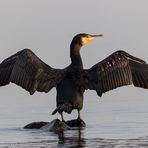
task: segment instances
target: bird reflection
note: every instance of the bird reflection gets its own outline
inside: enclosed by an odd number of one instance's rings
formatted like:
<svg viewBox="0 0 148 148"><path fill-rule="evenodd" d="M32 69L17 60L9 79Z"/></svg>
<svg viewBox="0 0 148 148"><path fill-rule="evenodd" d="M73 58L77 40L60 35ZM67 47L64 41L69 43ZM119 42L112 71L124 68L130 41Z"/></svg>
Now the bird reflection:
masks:
<svg viewBox="0 0 148 148"><path fill-rule="evenodd" d="M58 143L59 146L65 146L63 147L67 146L81 148L85 147L86 143L84 136L83 130L82 128L78 128L78 129L67 131L65 131L58 133L59 142Z"/></svg>

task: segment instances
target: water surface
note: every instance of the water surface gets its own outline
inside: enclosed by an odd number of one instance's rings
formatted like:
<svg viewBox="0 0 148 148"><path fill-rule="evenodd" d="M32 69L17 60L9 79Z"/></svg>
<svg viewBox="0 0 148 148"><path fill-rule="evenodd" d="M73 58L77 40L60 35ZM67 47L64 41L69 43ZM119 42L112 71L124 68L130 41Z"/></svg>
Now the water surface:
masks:
<svg viewBox="0 0 148 148"><path fill-rule="evenodd" d="M140 97L138 96L139 92L137 92L137 98L132 98L131 95L126 94L122 94L121 98L116 98L116 94L121 93L120 89L112 93L106 94L101 100L94 94L86 93L84 107L82 113L83 120L86 122L86 128L79 130L78 129L66 131L62 133L55 133L46 131L38 130L27 130L22 128L26 125L31 122L38 121L50 121L55 118L59 118L59 115L54 116L50 115L55 106L55 99L49 99L50 94L47 95L41 94L41 99L36 99L36 94L33 98L25 94L21 99L20 95L15 98L8 98L7 95L3 102L0 105L1 110L0 115L1 119L0 126L0 147L41 147L77 147L119 147L145 147L148 143L148 100L146 97L145 91L140 94L145 93ZM66 119L76 118L76 112L74 111L72 115L68 115L64 114ZM128 87L122 91L127 93L130 87ZM111 97L115 95L115 98ZM139 91L138 89L135 90ZM26 96L26 98L23 97Z"/></svg>

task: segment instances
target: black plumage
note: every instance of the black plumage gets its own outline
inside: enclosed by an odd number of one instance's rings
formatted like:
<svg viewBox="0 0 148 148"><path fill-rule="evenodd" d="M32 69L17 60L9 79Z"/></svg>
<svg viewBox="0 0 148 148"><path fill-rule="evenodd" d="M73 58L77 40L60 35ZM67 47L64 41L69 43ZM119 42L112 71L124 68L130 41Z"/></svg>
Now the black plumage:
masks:
<svg viewBox="0 0 148 148"><path fill-rule="evenodd" d="M49 92L55 86L57 90L57 107L52 114L59 112L63 121L63 111L71 113L73 109L78 109L78 119L80 119L80 111L83 106L83 97L84 91L88 89L92 90L96 90L97 94L101 97L103 93L121 86L134 84L134 86L143 88L148 89L148 66L145 61L144 61L129 54L124 51L117 51L112 54L105 59L91 67L90 69L83 69L83 65L82 60L80 54L80 49L82 46L96 37L100 37L103 35L77 34L73 39L70 46L70 50L71 64L64 69L57 69L53 68L46 64L42 61L29 49L24 49L11 56L3 61L0 65L0 86L6 85L12 82L20 86L28 91L32 95L35 91L44 92Z"/></svg>

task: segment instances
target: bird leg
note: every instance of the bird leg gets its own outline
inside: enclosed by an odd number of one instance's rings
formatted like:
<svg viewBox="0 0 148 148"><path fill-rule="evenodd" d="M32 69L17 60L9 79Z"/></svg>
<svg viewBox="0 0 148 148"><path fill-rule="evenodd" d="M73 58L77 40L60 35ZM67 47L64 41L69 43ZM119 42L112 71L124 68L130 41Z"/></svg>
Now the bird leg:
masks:
<svg viewBox="0 0 148 148"><path fill-rule="evenodd" d="M80 110L78 110L78 116L77 120L81 121L79 120L81 120L80 114Z"/></svg>
<svg viewBox="0 0 148 148"><path fill-rule="evenodd" d="M63 112L60 113L62 122L66 122L65 121L63 117Z"/></svg>

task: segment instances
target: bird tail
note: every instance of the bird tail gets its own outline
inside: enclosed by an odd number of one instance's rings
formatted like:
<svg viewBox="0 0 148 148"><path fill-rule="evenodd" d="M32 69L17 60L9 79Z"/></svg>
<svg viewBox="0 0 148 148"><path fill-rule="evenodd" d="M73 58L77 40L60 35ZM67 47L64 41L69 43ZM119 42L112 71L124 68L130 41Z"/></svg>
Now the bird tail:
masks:
<svg viewBox="0 0 148 148"><path fill-rule="evenodd" d="M71 103L66 103L59 105L52 113L52 115L57 114L55 113L60 112L64 111L70 114L71 113L73 108L72 107Z"/></svg>

